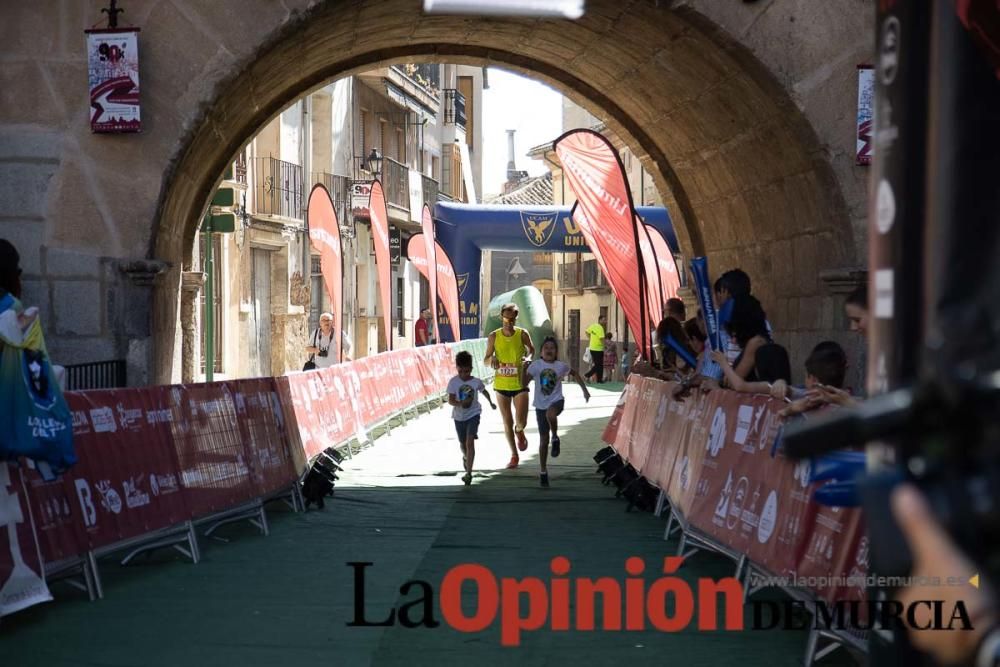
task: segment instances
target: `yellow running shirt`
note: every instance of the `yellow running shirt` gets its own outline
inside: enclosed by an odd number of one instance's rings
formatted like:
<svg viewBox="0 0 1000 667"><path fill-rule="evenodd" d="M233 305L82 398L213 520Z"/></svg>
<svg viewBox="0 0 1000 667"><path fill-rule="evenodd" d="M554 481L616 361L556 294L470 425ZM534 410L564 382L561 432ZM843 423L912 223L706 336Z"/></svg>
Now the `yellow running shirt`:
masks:
<svg viewBox="0 0 1000 667"><path fill-rule="evenodd" d="M585 331L590 337L589 349L592 351L604 351L605 330L602 325L598 323L594 323Z"/></svg>
<svg viewBox="0 0 1000 667"><path fill-rule="evenodd" d="M494 352L499 364L494 380L494 388L500 390L517 391L523 389L521 370L526 349L523 340L524 329L515 326L513 335L509 336L504 335L502 328L495 331Z"/></svg>

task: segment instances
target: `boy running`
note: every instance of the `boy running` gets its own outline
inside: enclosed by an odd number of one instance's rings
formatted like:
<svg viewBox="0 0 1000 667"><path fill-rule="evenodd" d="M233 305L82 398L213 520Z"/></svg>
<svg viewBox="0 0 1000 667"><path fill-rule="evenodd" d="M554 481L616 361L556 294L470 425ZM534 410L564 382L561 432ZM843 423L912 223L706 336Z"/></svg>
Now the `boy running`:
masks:
<svg viewBox="0 0 1000 667"><path fill-rule="evenodd" d="M562 378L569 375L581 386L586 402L590 399L589 391L583 378L565 363L557 359L558 349L556 340L552 337L547 337L543 342L541 348L541 358L530 363L526 369L527 381L535 380L534 404L540 437L540 483L542 487L548 487L547 461L550 431L551 431L552 457L558 457L560 452L560 440L557 433L558 417L564 409L564 398L562 388Z"/></svg>
<svg viewBox="0 0 1000 667"><path fill-rule="evenodd" d="M457 375L450 380L447 389L449 404L453 406L453 417L463 456L464 473L462 480L466 486L471 484L475 450L475 441L478 437L478 430L482 408L478 401L478 392L483 393L492 408L496 408L483 382L472 375L473 362L471 354L465 350L457 354L455 359Z"/></svg>

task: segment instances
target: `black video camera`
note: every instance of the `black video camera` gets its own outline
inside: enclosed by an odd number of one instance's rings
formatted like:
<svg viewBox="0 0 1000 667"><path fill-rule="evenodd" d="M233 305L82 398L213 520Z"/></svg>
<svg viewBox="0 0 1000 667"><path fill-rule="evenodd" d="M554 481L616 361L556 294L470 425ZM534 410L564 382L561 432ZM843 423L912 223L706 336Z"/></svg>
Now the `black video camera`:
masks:
<svg viewBox="0 0 1000 667"><path fill-rule="evenodd" d="M327 357L328 355L328 349L320 348L318 354L319 357Z"/></svg>
<svg viewBox="0 0 1000 667"><path fill-rule="evenodd" d="M781 442L786 455L794 459L808 458L834 450L880 440L898 444L895 466L862 476L857 482L870 537L871 570L885 577L908 577L913 562L906 541L893 516L890 503L891 492L900 481L912 481L926 495L934 513L960 547L994 583L1000 581L1000 370L980 379L952 379L929 382L877 396L853 410L839 410L823 417L787 425Z"/></svg>

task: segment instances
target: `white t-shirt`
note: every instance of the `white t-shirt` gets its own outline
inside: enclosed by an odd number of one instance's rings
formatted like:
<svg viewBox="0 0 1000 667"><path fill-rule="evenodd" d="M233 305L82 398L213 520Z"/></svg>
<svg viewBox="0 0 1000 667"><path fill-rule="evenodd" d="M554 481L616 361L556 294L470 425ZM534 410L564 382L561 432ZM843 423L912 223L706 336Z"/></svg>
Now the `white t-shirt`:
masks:
<svg viewBox="0 0 1000 667"><path fill-rule="evenodd" d="M470 407L453 406L453 420L458 421L466 421L482 413L482 407L478 400L479 392L485 389L484 383L474 376L470 376L468 380L464 380L456 374L449 382L447 389L447 394L455 396L457 400L462 401L466 399L471 395L473 400Z"/></svg>
<svg viewBox="0 0 1000 667"><path fill-rule="evenodd" d="M332 344L333 336L333 332L328 336L323 335L320 329L315 329L310 341L312 346L317 347L321 350L327 350L326 356L322 356L318 353L314 353L313 360L317 368L327 368L338 362L336 345Z"/></svg>
<svg viewBox="0 0 1000 667"><path fill-rule="evenodd" d="M558 401L563 400L562 379L567 376L571 369L565 362L557 360L551 363L547 362L542 359L536 359L530 363L526 371L527 375L535 380L534 399L534 408L543 411Z"/></svg>

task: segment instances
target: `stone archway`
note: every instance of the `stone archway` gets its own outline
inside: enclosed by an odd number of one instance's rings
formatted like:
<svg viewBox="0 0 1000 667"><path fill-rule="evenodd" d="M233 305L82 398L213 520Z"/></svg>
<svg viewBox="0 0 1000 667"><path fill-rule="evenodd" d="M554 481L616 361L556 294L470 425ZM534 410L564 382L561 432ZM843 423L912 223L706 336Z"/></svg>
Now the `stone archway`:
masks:
<svg viewBox="0 0 1000 667"><path fill-rule="evenodd" d="M175 266L155 291L155 381L170 382L180 340L177 335L179 266L190 251L199 217L220 173L249 136L295 98L333 78L398 60L493 64L524 73L548 83L600 117L630 145L653 175L674 216L681 247L689 254L708 254L715 268L740 266L749 272L777 330L789 333L832 329L834 308L817 279L820 270L857 265L862 254L849 206L859 206L850 179L838 174L808 118L775 76L751 52L693 9L669 10L644 1L589 0L587 15L579 22L423 16L418 0L363 0L321 3L268 35L227 81L205 96L204 109L176 155L160 195L151 245L152 256Z"/></svg>

